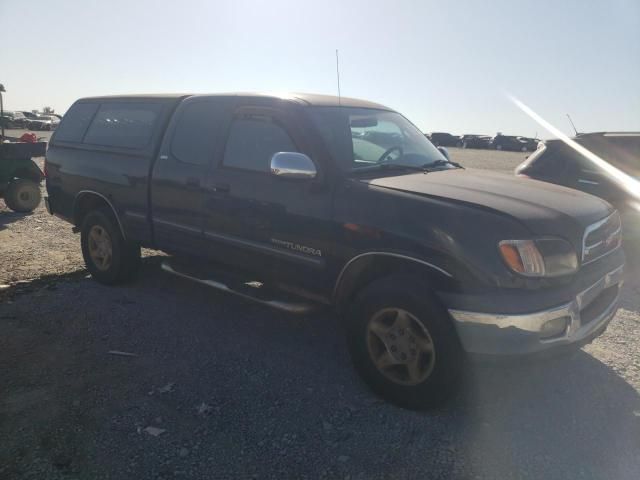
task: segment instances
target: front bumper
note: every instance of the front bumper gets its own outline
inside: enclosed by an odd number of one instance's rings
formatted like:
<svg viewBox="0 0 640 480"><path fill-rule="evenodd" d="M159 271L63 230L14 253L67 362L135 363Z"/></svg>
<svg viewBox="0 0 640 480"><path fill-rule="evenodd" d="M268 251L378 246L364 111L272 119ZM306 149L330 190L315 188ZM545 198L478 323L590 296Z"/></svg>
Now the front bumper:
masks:
<svg viewBox="0 0 640 480"><path fill-rule="evenodd" d="M624 266L619 266L605 275L596 282L576 295L572 301L555 307L530 313L516 314L483 313L462 310L450 309L449 313L454 320L463 347L469 354L490 355L510 355L529 354L551 349L565 345L579 344L602 333L617 311L620 290L623 284ZM547 325L564 325L564 329L549 333Z"/></svg>

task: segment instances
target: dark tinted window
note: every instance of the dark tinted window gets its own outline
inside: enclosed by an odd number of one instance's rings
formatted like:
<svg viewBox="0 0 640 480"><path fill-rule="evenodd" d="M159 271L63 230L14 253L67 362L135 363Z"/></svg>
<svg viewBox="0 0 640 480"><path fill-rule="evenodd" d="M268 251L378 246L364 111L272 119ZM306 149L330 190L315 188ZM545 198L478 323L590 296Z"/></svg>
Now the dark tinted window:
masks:
<svg viewBox="0 0 640 480"><path fill-rule="evenodd" d="M96 115L84 139L84 143L98 145L129 148L142 148L149 144L155 123L164 105L153 103L141 103L111 103L103 104Z"/></svg>
<svg viewBox="0 0 640 480"><path fill-rule="evenodd" d="M203 101L189 104L183 109L177 123L171 146L172 153L179 161L194 164L205 165L209 163L214 153L215 145L221 125L224 119L225 107L227 103L222 101Z"/></svg>
<svg viewBox="0 0 640 480"><path fill-rule="evenodd" d="M281 152L294 152L298 150L289 136L284 129L270 118L265 116L251 116L236 119L232 124L225 151L224 160L224 165L237 168L268 172L270 167L270 160L274 153Z"/></svg>
<svg viewBox="0 0 640 480"><path fill-rule="evenodd" d="M54 138L58 141L81 142L84 134L99 105L92 103L80 103L72 106L66 114L57 129Z"/></svg>

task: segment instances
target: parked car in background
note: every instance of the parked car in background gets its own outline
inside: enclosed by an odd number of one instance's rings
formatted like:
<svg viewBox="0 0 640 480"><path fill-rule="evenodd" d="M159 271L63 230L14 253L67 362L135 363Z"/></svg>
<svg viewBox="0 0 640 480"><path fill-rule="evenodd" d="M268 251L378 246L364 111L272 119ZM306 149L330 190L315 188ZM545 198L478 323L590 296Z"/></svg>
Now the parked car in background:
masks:
<svg viewBox="0 0 640 480"><path fill-rule="evenodd" d="M632 193L633 187L625 186L602 167L590 160L562 141L555 139L546 141L524 162L515 169L516 175L535 179L565 186L600 197L615 206L621 214L623 227L623 240L631 261L640 264L640 201L637 193ZM628 175L633 179L640 181L640 132L601 132L597 133L578 134L573 140L612 166Z"/></svg>
<svg viewBox="0 0 640 480"><path fill-rule="evenodd" d="M490 148L497 150L518 151L525 152L530 151L532 152L536 150L539 140L526 137L497 134L491 139Z"/></svg>
<svg viewBox="0 0 640 480"><path fill-rule="evenodd" d="M384 106L361 100L309 94L278 96L253 94L90 97L73 104L51 139L46 157L47 210L75 225L86 266L94 279L109 286L131 279L140 265L140 247L155 248L173 254L162 266L169 273L282 310L303 314L315 305L331 305L341 317L354 366L373 390L404 407L423 408L444 402L454 391L468 355L502 357L576 348L601 334L616 313L625 257L615 236L599 249L584 250L605 232L616 231L620 218L611 205L595 197L561 187L484 171L468 171L449 161L404 116Z"/></svg>
<svg viewBox="0 0 640 480"><path fill-rule="evenodd" d="M577 189L603 198L622 211L626 209L630 200L638 201L629 197L629 192L613 179L605 170L559 139L543 141L537 150L515 169L517 175L536 179ZM573 138L576 142L613 166L636 179L640 179L640 132L601 132L581 134Z"/></svg>
<svg viewBox="0 0 640 480"><path fill-rule="evenodd" d="M39 116L35 113L28 111L21 111L22 114L28 119L37 119L38 117Z"/></svg>
<svg viewBox="0 0 640 480"><path fill-rule="evenodd" d="M2 117L0 117L0 124L5 128L23 128L25 124L26 119L22 112L16 111L4 111Z"/></svg>
<svg viewBox="0 0 640 480"><path fill-rule="evenodd" d="M524 137L518 137L521 143L523 143L526 148L526 151L533 152L538 148L538 144L539 144L541 140L536 138Z"/></svg>
<svg viewBox="0 0 640 480"><path fill-rule="evenodd" d="M31 118L27 119L25 127L32 130L54 130L58 125L60 121L58 118L50 115L37 115L36 118Z"/></svg>
<svg viewBox="0 0 640 480"><path fill-rule="evenodd" d="M453 147L458 146L459 142L459 137L445 132L432 132L425 135L436 146L448 146Z"/></svg>
<svg viewBox="0 0 640 480"><path fill-rule="evenodd" d="M492 137L485 135L466 134L459 137L458 144L461 148L486 149L490 147L491 139Z"/></svg>

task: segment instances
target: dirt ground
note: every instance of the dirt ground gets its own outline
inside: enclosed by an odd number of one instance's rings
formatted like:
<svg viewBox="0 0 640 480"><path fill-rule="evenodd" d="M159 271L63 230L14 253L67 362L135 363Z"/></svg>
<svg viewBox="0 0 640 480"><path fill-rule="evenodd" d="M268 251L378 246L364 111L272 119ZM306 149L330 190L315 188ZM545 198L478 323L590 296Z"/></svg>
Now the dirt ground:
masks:
<svg viewBox="0 0 640 480"><path fill-rule="evenodd" d="M229 297L160 272L157 253L147 250L138 282L110 289L91 281L83 267L78 238L66 223L48 215L42 206L29 216L11 213L0 201L0 479L327 478L407 478L640 479L640 285L638 271L628 273L620 311L604 335L571 357L515 365L469 366L460 396L444 409L424 413L405 411L387 404L370 394L351 368L339 323L329 310L302 317L292 317ZM471 167L511 172L525 154L451 149L452 159Z"/></svg>

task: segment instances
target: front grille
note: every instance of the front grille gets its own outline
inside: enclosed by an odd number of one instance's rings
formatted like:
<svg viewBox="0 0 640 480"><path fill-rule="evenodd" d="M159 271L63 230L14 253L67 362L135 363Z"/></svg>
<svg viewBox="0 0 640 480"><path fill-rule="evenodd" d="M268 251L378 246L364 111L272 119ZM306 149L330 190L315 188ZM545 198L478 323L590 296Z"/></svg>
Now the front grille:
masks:
<svg viewBox="0 0 640 480"><path fill-rule="evenodd" d="M605 255L620 246L621 240L621 221L620 216L617 211L608 217L587 227L585 231L583 242L582 263L585 264L593 261Z"/></svg>

